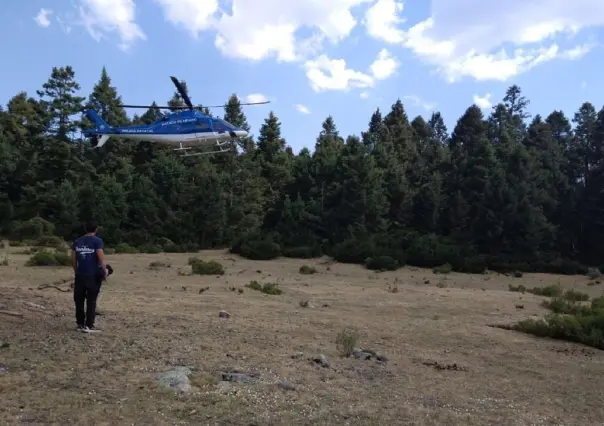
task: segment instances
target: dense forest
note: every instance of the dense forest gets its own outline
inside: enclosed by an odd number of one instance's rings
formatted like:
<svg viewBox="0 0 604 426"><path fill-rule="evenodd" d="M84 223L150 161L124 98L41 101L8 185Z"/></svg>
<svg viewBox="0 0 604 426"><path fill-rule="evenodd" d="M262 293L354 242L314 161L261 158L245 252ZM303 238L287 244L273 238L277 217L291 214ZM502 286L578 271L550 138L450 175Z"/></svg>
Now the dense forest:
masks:
<svg viewBox="0 0 604 426"><path fill-rule="evenodd" d="M152 122L165 113L155 107L129 118L105 68L91 94L83 97L72 66L55 67L35 95L19 91L0 111L0 233L13 241L56 235L68 240L82 234L82 222L92 218L101 224L100 234L108 247L129 247L144 251L188 251L207 248L228 248L253 259L269 259L277 256L310 257L326 254L341 262L364 263L373 269L392 269L404 264L432 267L449 263L454 270L479 273L487 269L573 273L584 273L588 267L604 267L604 111L585 101L571 119L559 110L532 117L527 113L528 102L517 85L509 87L502 101L486 117L476 105L469 105L450 134L439 112L410 120L400 99L387 111L375 110L361 136L341 136L332 117L327 117L318 132L313 151L304 149L295 155L281 132L279 118L271 111L255 137L237 142L238 148L229 153L183 158L170 149L147 143L124 142L113 138L98 151L78 136L80 127L93 127L82 114L82 108L93 107L111 126ZM243 128L250 129L236 94L230 97L222 118ZM168 103L170 107L183 104L177 92Z"/></svg>

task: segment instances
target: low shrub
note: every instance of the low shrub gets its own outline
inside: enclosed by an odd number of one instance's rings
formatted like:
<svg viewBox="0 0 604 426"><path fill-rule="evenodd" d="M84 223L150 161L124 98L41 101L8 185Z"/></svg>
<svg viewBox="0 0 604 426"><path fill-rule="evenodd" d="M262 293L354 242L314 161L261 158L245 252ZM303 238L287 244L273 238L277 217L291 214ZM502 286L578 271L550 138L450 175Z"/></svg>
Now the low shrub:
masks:
<svg viewBox="0 0 604 426"><path fill-rule="evenodd" d="M223 265L216 261L205 261L195 257L191 257L193 258L189 258L188 264L191 266L192 274L197 275L224 275L225 271Z"/></svg>
<svg viewBox="0 0 604 426"><path fill-rule="evenodd" d="M31 256L26 263L26 266L71 266L71 258L69 254L65 252L53 252L45 250L40 250Z"/></svg>
<svg viewBox="0 0 604 426"><path fill-rule="evenodd" d="M266 294L271 295L280 295L284 293L279 287L277 283L267 283L261 284L254 280L245 286L253 290L259 291Z"/></svg>
<svg viewBox="0 0 604 426"><path fill-rule="evenodd" d="M452 265L450 263L446 263L437 267L433 268L433 273L436 274L449 274L453 269Z"/></svg>
<svg viewBox="0 0 604 426"><path fill-rule="evenodd" d="M158 245L154 244L144 244L140 246L139 246L138 250L140 253L153 254L157 254L162 252L162 248Z"/></svg>
<svg viewBox="0 0 604 426"><path fill-rule="evenodd" d="M126 243L119 243L115 248L115 253L124 254L130 254L139 253L138 249Z"/></svg>
<svg viewBox="0 0 604 426"><path fill-rule="evenodd" d="M316 268L308 265L302 265L299 269L299 273L307 275L317 273L317 272Z"/></svg>

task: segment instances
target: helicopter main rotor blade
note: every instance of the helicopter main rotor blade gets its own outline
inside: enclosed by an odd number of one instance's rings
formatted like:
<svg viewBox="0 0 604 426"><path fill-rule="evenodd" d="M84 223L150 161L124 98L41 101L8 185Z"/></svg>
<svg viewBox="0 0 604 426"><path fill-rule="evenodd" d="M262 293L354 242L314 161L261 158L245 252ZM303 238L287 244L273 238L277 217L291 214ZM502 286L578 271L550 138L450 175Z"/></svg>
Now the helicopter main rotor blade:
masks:
<svg viewBox="0 0 604 426"><path fill-rule="evenodd" d="M190 99L183 86L178 79L177 79L173 76L170 77L177 89L182 98L185 103L189 108L189 109L193 109L194 108Z"/></svg>
<svg viewBox="0 0 604 426"><path fill-rule="evenodd" d="M158 109L171 109L180 108L178 107L163 106L151 105L121 105L121 107L126 108L130 108L149 109L155 108ZM186 107L179 107L182 108L188 108Z"/></svg>
<svg viewBox="0 0 604 426"><path fill-rule="evenodd" d="M242 106L247 105L254 105L267 104L271 102L269 101L262 101L264 102L260 102L242 103L238 104ZM203 108L224 108L228 106L227 104L222 104L224 105L219 105L203 106Z"/></svg>

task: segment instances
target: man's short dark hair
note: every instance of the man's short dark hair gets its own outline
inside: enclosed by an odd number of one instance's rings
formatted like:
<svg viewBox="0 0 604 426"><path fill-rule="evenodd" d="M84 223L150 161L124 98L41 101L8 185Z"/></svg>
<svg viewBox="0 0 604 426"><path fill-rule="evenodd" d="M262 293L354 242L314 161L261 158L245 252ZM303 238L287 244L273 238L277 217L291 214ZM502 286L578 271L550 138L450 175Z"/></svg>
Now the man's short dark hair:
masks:
<svg viewBox="0 0 604 426"><path fill-rule="evenodd" d="M85 231L88 233L92 233L97 231L98 225L96 221L92 220L91 221L87 221L85 224Z"/></svg>

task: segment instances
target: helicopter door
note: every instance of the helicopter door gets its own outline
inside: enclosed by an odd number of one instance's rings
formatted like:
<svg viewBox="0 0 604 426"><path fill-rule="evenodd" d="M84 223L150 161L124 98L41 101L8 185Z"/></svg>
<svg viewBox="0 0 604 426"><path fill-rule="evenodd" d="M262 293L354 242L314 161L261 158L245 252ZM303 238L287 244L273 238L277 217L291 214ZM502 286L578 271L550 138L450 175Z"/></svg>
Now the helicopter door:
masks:
<svg viewBox="0 0 604 426"><path fill-rule="evenodd" d="M196 128L196 138L199 139L207 139L213 132L209 119L203 118L198 118L195 124Z"/></svg>

